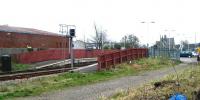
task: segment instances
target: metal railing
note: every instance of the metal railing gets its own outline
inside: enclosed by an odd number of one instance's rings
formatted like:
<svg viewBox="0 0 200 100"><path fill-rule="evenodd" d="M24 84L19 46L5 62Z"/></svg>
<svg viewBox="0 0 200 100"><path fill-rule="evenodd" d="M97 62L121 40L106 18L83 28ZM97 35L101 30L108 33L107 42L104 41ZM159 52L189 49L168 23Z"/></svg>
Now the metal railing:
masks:
<svg viewBox="0 0 200 100"><path fill-rule="evenodd" d="M150 48L149 49L149 56L152 57L166 57L167 58L180 60L180 50L174 49L170 49L170 50L167 48L156 48L152 47Z"/></svg>
<svg viewBox="0 0 200 100"><path fill-rule="evenodd" d="M118 64L128 61L135 60L140 58L147 57L148 55L148 49L144 48L134 48L132 49L128 49L115 52L111 53L103 54L98 56L98 65L97 70L104 70L114 68L116 64Z"/></svg>

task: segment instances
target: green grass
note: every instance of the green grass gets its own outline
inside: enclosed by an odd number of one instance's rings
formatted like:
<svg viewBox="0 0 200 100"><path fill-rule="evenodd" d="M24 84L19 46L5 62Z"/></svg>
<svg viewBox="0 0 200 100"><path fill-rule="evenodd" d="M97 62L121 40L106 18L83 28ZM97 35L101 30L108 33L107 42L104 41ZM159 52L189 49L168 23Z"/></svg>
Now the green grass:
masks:
<svg viewBox="0 0 200 100"><path fill-rule="evenodd" d="M17 71L26 70L30 68L30 65L26 64L22 64L12 63L12 71Z"/></svg>
<svg viewBox="0 0 200 100"><path fill-rule="evenodd" d="M18 97L22 97L29 96L38 95L44 92L50 91L67 88L68 87L78 86L83 85L95 83L124 76L133 75L135 75L143 71L154 70L159 69L164 67L169 66L171 61L167 59L166 58L164 63L163 60L150 58L146 58L148 59L143 59L135 61L129 64L125 63L121 64L116 66L116 69L112 69L107 71L96 72L90 73L80 73L76 72L72 73L65 73L54 76L45 77L37 78L33 80L28 80L23 82L17 83L12 83L8 84L0 85L0 99L4 99Z"/></svg>
<svg viewBox="0 0 200 100"><path fill-rule="evenodd" d="M186 69L183 71L178 73L179 79L180 80L177 80L177 76L176 74L172 74L165 77L161 80L153 81L149 83L144 85L137 89L131 89L127 91L121 91L109 98L101 98L104 100L109 100L107 99L116 100L141 100L145 99L150 100L166 100L170 98L172 94L179 93L181 93L187 96L188 100L193 100L195 96L194 92L197 91L199 91L200 93L200 65L190 65L190 68ZM159 81L160 82L168 82L170 81L179 82L180 86L177 86L176 83L167 83L156 89L154 89L154 83Z"/></svg>
<svg viewBox="0 0 200 100"><path fill-rule="evenodd" d="M29 64L20 64L12 62L12 71L18 71L27 70L31 68ZM2 72L0 69L0 74ZM0 66L1 68L1 63Z"/></svg>

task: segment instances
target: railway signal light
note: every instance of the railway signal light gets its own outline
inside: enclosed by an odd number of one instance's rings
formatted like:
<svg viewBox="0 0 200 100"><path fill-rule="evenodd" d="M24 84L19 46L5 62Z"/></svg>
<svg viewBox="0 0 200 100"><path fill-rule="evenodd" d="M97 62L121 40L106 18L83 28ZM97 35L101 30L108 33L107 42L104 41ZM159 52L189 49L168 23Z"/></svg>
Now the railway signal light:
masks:
<svg viewBox="0 0 200 100"><path fill-rule="evenodd" d="M75 29L70 29L69 32L70 32L70 36L73 37L75 36Z"/></svg>

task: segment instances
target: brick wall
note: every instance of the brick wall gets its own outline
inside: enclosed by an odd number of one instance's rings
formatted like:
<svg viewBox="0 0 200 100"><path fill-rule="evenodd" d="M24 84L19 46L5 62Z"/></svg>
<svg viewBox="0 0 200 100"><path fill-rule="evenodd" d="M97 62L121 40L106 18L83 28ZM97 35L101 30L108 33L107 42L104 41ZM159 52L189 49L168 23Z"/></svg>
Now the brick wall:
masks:
<svg viewBox="0 0 200 100"><path fill-rule="evenodd" d="M34 34L22 33L14 33L0 32L0 48L26 48L27 46L28 45L34 48L64 48L69 47L68 40L69 42L68 38L59 36L47 35Z"/></svg>
<svg viewBox="0 0 200 100"><path fill-rule="evenodd" d="M49 50L35 51L26 53L18 54L13 55L12 57L16 59L14 60L17 61L19 63L32 63L46 61L51 60L68 59L70 58L70 55L68 49L64 50L58 49L51 49L53 50ZM118 50L91 50L80 49L76 49L75 48L74 53L75 58L86 58L97 57L97 56L102 54L104 53L108 53L113 52Z"/></svg>

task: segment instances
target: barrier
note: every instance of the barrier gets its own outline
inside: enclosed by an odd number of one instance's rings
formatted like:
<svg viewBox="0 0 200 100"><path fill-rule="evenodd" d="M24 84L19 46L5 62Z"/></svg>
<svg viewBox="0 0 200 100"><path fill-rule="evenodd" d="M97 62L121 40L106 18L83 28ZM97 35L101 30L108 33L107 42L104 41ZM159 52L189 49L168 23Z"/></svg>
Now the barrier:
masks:
<svg viewBox="0 0 200 100"><path fill-rule="evenodd" d="M45 50L29 52L25 53L17 54L12 55L12 59L13 57L15 61L19 63L23 63L26 64L39 62L51 60L55 60L68 59L70 58L70 55L68 50L56 49L53 49L49 50ZM92 50L78 49L74 49L74 57L77 58L89 58L98 57L96 56L106 53L104 54L108 53L113 52L118 50Z"/></svg>
<svg viewBox="0 0 200 100"><path fill-rule="evenodd" d="M131 48L133 49L128 49L119 51L111 52L112 53L103 54L98 56L98 65L97 70L105 70L109 69L114 68L116 64L118 64L128 61L135 60L140 58L147 57L148 55L148 49L144 48Z"/></svg>

